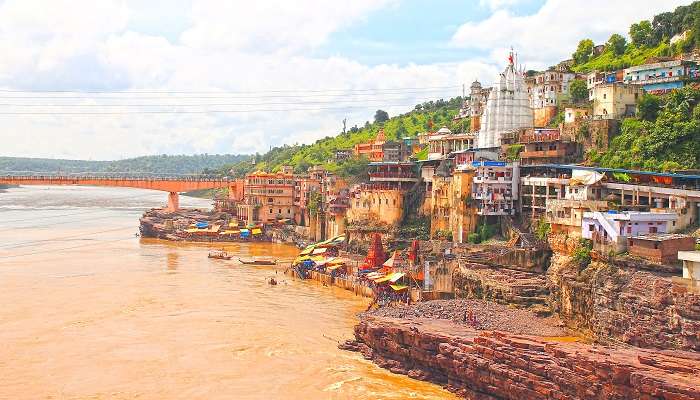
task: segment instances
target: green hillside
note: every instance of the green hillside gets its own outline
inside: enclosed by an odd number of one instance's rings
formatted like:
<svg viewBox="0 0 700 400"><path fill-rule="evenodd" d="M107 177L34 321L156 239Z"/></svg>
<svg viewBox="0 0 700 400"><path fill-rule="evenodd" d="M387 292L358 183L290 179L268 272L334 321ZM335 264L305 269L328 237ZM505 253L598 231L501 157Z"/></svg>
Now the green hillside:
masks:
<svg viewBox="0 0 700 400"><path fill-rule="evenodd" d="M584 39L580 41L576 50L572 55L575 64L572 69L576 72L605 71L612 71L642 64L650 57L671 56L687 53L700 46L700 0L689 5L677 7L674 11L658 14L650 21L646 20L630 25L627 38L620 34L613 34L605 44L604 50L599 54L594 54L594 43L589 39ZM671 44L670 41L674 36L685 33L685 37Z"/></svg>
<svg viewBox="0 0 700 400"><path fill-rule="evenodd" d="M640 104L639 118L627 118L622 122L621 133L613 139L608 152L599 153L594 151L588 154L589 161L604 167L638 169L660 171L671 171L683 169L700 169L700 90L689 87L685 87L662 98L646 94Z"/></svg>
<svg viewBox="0 0 700 400"><path fill-rule="evenodd" d="M232 173L237 176L242 176L254 170L276 171L283 165L292 165L297 173L305 172L310 166L319 165L342 176L352 176L362 171L367 162L360 160L350 160L340 163L332 162L335 150L352 149L356 144L373 140L380 129L384 129L387 140L393 140L404 137L416 137L419 133L438 129L442 126L447 126L455 131L461 128L451 120L457 113L462 103L462 97L457 97L449 100L440 100L423 103L416 106L412 111L384 120L379 109L373 122L368 122L362 127L353 126L347 132L323 138L310 145L286 145L274 148L263 155L255 155L255 164L249 161L241 162L222 168L222 173Z"/></svg>
<svg viewBox="0 0 700 400"><path fill-rule="evenodd" d="M4 171L60 172L71 173L96 172L166 173L200 173L205 171L218 169L225 165L249 159L248 155L218 155L203 154L199 155L168 155L146 156L114 161L95 161L34 158L0 157L0 174Z"/></svg>

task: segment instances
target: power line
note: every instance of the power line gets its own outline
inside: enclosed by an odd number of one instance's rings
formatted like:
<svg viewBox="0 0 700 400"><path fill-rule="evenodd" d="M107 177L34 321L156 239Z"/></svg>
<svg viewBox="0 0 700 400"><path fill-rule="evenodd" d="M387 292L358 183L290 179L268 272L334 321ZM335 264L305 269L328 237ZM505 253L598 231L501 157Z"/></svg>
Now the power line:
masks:
<svg viewBox="0 0 700 400"><path fill-rule="evenodd" d="M0 112L0 115L94 115L126 115L149 114L216 114L266 112L283 112L306 111L341 110L356 109L371 109L377 106L366 107L368 106L348 106L346 107L293 108L281 109L261 109L239 110L153 110L131 111L116 111L94 112L74 112L30 111ZM408 103L404 104L396 104L384 105L385 108L392 107L398 107L414 105L414 103Z"/></svg>
<svg viewBox="0 0 700 400"><path fill-rule="evenodd" d="M352 99L339 101L335 100L313 101L308 101L300 102L296 101L290 102L267 102L245 103L207 103L185 104L181 103L161 104L156 103L152 104L145 103L141 104L52 104L26 104L0 103L0 106L7 107L198 107L217 106L221 107L232 106L260 106L283 105L304 105L327 104L352 103L384 102L387 100L410 100L406 96L393 99Z"/></svg>
<svg viewBox="0 0 700 400"><path fill-rule="evenodd" d="M195 91L157 90L99 91L67 90L24 90L0 89L0 92L7 93L66 93L89 94L227 94L242 94L265 93L317 93L340 92L344 93L351 92L382 92L426 90L441 89L449 89L458 88L459 84L449 86L404 87L394 88L376 88L354 89L350 88L334 89L296 89L274 90L247 90L233 91L217 90Z"/></svg>

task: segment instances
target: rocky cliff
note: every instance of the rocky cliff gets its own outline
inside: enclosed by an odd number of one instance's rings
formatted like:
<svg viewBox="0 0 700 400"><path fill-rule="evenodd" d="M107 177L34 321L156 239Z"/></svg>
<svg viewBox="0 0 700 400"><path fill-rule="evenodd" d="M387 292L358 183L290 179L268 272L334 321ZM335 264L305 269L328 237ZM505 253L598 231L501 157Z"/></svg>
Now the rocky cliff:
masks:
<svg viewBox="0 0 700 400"><path fill-rule="evenodd" d="M345 349L359 351L368 359L393 372L445 385L449 389L468 399L490 400L495 399L662 399L687 400L700 398L700 356L696 353L675 351L659 352L635 349L606 348L578 342L560 341L550 338L517 335L493 331L481 331L449 321L439 320L409 320L366 316L355 328L355 340L340 346Z"/></svg>
<svg viewBox="0 0 700 400"><path fill-rule="evenodd" d="M594 339L604 342L619 341L641 347L700 351L700 294L681 282L666 274L632 268L612 262L593 261L580 272L567 255L555 254L547 274L547 279L550 290L550 305L569 326L587 334Z"/></svg>

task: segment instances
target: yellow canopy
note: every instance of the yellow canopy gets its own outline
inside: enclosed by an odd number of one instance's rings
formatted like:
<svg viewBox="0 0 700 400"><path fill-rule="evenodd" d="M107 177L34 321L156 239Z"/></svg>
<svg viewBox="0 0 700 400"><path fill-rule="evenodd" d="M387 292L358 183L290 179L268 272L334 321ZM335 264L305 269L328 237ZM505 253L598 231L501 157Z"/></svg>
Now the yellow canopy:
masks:
<svg viewBox="0 0 700 400"><path fill-rule="evenodd" d="M408 286L404 285L390 285L391 288L396 291L400 291L408 288Z"/></svg>
<svg viewBox="0 0 700 400"><path fill-rule="evenodd" d="M313 247L307 247L298 254L301 255L307 255L311 253L314 249Z"/></svg>
<svg viewBox="0 0 700 400"><path fill-rule="evenodd" d="M262 234L262 230L259 228L255 228L252 230L252 234L255 235Z"/></svg>
<svg viewBox="0 0 700 400"><path fill-rule="evenodd" d="M309 260L312 260L312 258L308 256L299 256L301 257L297 257L294 261L295 264L298 263Z"/></svg>
<svg viewBox="0 0 700 400"><path fill-rule="evenodd" d="M238 230L226 230L219 233L221 235L226 235L237 234L241 232Z"/></svg>
<svg viewBox="0 0 700 400"><path fill-rule="evenodd" d="M326 252L327 250L327 248L315 248L312 253L312 254L316 255L318 254L322 254Z"/></svg>
<svg viewBox="0 0 700 400"><path fill-rule="evenodd" d="M232 221L234 220L230 221L228 225L230 226L228 227L238 227L238 221Z"/></svg>
<svg viewBox="0 0 700 400"><path fill-rule="evenodd" d="M397 281L402 278L405 274L400 272L396 272L391 274L390 274L380 278L374 280L376 284L377 283L380 283L389 282L393 283Z"/></svg>
<svg viewBox="0 0 700 400"><path fill-rule="evenodd" d="M332 265L326 268L327 271L331 271L344 267L344 265L342 264L335 264L337 265Z"/></svg>

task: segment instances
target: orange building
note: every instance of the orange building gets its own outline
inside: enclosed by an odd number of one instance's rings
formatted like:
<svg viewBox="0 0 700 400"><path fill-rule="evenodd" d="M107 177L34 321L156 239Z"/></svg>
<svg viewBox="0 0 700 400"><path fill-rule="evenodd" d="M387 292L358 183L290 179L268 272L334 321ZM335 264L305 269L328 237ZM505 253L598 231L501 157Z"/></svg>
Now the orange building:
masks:
<svg viewBox="0 0 700 400"><path fill-rule="evenodd" d="M383 146L386 141L384 130L380 129L374 141L365 143L356 144L354 148L354 152L355 156L359 157L363 156L367 158L371 161L382 161L384 156Z"/></svg>
<svg viewBox="0 0 700 400"><path fill-rule="evenodd" d="M299 209L294 200L295 188L294 177L289 171L274 173L258 171L246 175L244 183L244 200L238 207L238 217L252 224L257 222L268 223L283 219L289 219L294 220Z"/></svg>

